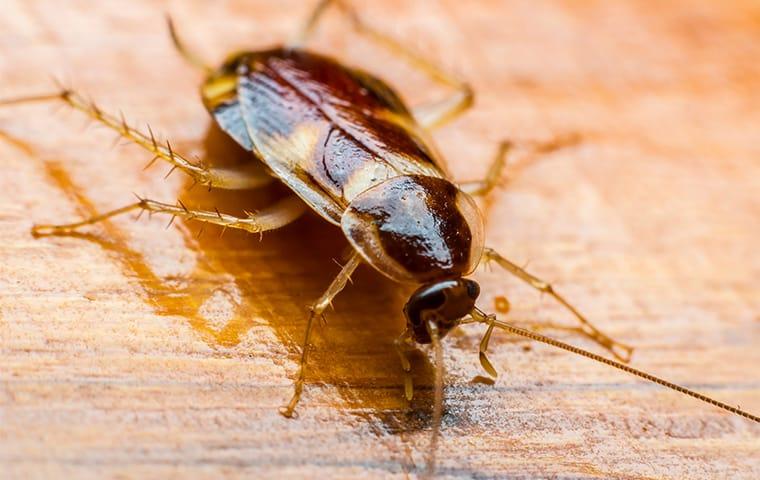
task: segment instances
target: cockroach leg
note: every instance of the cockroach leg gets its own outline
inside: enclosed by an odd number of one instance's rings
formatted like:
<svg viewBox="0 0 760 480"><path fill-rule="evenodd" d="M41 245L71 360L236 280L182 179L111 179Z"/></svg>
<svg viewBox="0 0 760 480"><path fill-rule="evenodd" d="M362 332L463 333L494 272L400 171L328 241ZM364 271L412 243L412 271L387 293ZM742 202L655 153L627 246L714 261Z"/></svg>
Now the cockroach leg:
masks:
<svg viewBox="0 0 760 480"><path fill-rule="evenodd" d="M288 43L291 48L301 48L313 35L326 10L333 4L337 4L341 7L341 11L344 11L344 7L343 2L332 0L321 0L314 8L305 22Z"/></svg>
<svg viewBox="0 0 760 480"><path fill-rule="evenodd" d="M429 130L434 130L454 120L468 110L474 104L474 93L471 87L467 83L461 82L457 84L446 83L456 88L456 92L441 100L421 105L413 109L413 116L421 126Z"/></svg>
<svg viewBox="0 0 760 480"><path fill-rule="evenodd" d="M249 214L248 218L241 218L221 213L217 211L192 210L187 208L180 202L176 205L163 203L148 199L140 198L134 203L75 223L54 225L35 225L32 229L32 234L36 236L58 235L71 233L85 226L95 224L114 216L136 210L168 214L172 216L202 222L215 224L227 228L239 229L254 233L258 233L279 228L293 221L306 211L307 206L294 194L254 214Z"/></svg>
<svg viewBox="0 0 760 480"><path fill-rule="evenodd" d="M487 324L487 328L480 343L479 350L479 359L482 367L491 377L495 378L499 375L487 356L487 349L495 326L494 322L496 317L492 315L487 317L484 322Z"/></svg>
<svg viewBox="0 0 760 480"><path fill-rule="evenodd" d="M474 100L474 91L468 84L449 73L393 38L367 25L348 2L344 0L322 0L314 9L304 25L297 33L288 45L292 48L297 48L302 46L308 41L315 31L326 10L333 5L347 18L354 30L421 71L437 83L455 89L455 93L441 100L422 105L414 109L413 116L423 128L434 129L451 121L470 108Z"/></svg>
<svg viewBox="0 0 760 480"><path fill-rule="evenodd" d="M339 273L333 280L328 288L322 295L310 308L310 314L308 320L300 358L298 371L294 385L294 392L288 404L280 409L280 413L284 416L290 418L294 416L294 412L302 394L306 371L306 367L310 348L310 338L312 331L314 320L323 316L324 312L339 292L343 290L349 280L351 275L361 262L361 256L357 253L353 253L348 262L344 265Z"/></svg>
<svg viewBox="0 0 760 480"><path fill-rule="evenodd" d="M167 24L173 45L182 58L191 65L203 71L207 74L213 73L213 69L195 52L189 49L179 36L172 19L167 13L166 18Z"/></svg>
<svg viewBox="0 0 760 480"><path fill-rule="evenodd" d="M572 305L562 296L556 293L552 285L532 275L525 270L502 256L490 248L485 248L481 262L493 261L512 274L536 289L551 296L572 313L581 324L581 328L584 334L604 348L621 361L626 362L630 361L633 350L630 346L623 344L612 339L600 331L592 324Z"/></svg>
<svg viewBox="0 0 760 480"><path fill-rule="evenodd" d="M259 162L247 162L240 166L223 168L209 167L192 162L176 152L168 141L164 144L159 143L149 126L147 135L130 126L122 116L118 117L104 112L94 103L87 100L75 91L63 88L60 92L51 94L0 100L0 106L55 100L61 100L75 109L84 113L92 119L114 131L124 138L140 146L154 155L154 159L149 165L159 159L163 160L192 177L198 183L212 188L231 189L248 189L257 188L271 183L273 179L262 167Z"/></svg>
<svg viewBox="0 0 760 480"><path fill-rule="evenodd" d="M405 398L410 402L413 398L413 383L411 373L411 364L408 357L408 351L412 348L411 345L412 337L411 332L407 329L393 342L398 354L404 374L404 390Z"/></svg>
<svg viewBox="0 0 760 480"><path fill-rule="evenodd" d="M507 156L512 147L512 143L508 141L502 141L499 145L497 152L491 163L484 179L477 181L473 181L463 182L458 185L461 190L473 196L486 196L498 185L504 170L506 163Z"/></svg>
<svg viewBox="0 0 760 480"><path fill-rule="evenodd" d="M500 321L493 315L487 315L476 306L470 314L475 322L486 324L507 332L561 349L590 359L628 373L712 405L724 410L741 416L756 422L760 423L760 417L738 408L666 380L624 364L549 337Z"/></svg>

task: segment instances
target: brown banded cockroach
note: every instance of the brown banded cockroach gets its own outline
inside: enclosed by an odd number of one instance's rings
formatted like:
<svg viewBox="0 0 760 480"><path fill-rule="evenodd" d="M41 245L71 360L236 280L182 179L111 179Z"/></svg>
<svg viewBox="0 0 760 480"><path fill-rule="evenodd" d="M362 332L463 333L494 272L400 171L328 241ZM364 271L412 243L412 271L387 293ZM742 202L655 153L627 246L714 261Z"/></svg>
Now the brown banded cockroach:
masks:
<svg viewBox="0 0 760 480"><path fill-rule="evenodd" d="M321 297L310 308L293 395L280 413L291 418L302 394L314 320L319 319L362 262L395 281L419 286L403 308L408 326L396 342L404 379L404 394L408 400L414 395L407 352L416 344L432 344L435 355L435 402L428 472L434 472L436 444L442 415L443 375L441 338L460 324L479 323L487 327L479 348L481 366L493 377L497 375L487 356L488 343L495 328L584 356L757 422L759 417L626 365L633 350L602 333L550 285L485 245L483 220L473 198L489 193L498 182L510 144L502 143L485 180L455 184L429 139L428 132L460 115L472 104L473 92L469 86L365 23L344 0L322 0L295 37L283 46L266 50L237 52L226 59L219 68L211 68L182 44L170 20L170 34L181 56L207 73L201 91L204 104L220 128L255 158L242 167L221 168L192 163L169 145L159 143L151 131L141 132L129 126L123 118L110 115L69 88L61 88L57 93L4 100L2 105L59 99L138 145L211 189L253 189L279 179L293 194L260 212L240 218L215 211L192 210L181 204L169 204L143 198L127 206L79 222L61 225L36 225L34 235L67 233L122 213L138 210L260 233L288 225L310 209L342 230L352 249L349 259ZM436 103L410 110L391 86L371 74L303 48L330 4L336 6L358 32L425 73L433 81L455 90L454 94ZM481 288L468 277L479 264L490 261L560 303L578 320L582 332L618 359L613 360L502 321L475 306Z"/></svg>

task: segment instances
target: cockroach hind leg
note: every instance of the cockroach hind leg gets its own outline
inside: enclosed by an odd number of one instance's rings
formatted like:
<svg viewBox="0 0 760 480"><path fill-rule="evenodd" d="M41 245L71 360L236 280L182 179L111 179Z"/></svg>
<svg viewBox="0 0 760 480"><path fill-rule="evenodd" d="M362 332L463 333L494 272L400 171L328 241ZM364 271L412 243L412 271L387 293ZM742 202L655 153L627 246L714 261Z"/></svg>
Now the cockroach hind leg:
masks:
<svg viewBox="0 0 760 480"><path fill-rule="evenodd" d="M626 363L630 361L633 351L633 347L626 345L611 338L598 329L561 295L557 293L551 284L536 277L490 248L485 248L481 262L494 262L510 273L537 290L550 296L566 308L580 323L583 334L610 352L615 358Z"/></svg>
<svg viewBox="0 0 760 480"><path fill-rule="evenodd" d="M421 105L414 109L413 116L423 128L435 129L453 120L469 109L474 102L474 92L471 86L411 49L399 41L373 28L365 23L352 5L346 0L321 0L312 11L304 25L300 28L288 45L292 48L297 48L303 46L312 37L325 13L332 6L336 6L340 12L350 23L352 28L358 33L426 75L430 79L440 85L455 89L454 93L441 100Z"/></svg>
<svg viewBox="0 0 760 480"><path fill-rule="evenodd" d="M306 208L302 201L295 196L289 196L269 207L261 210L257 215L243 218L225 214L216 211L194 210L186 208L180 201L177 205L163 203L144 198L138 197L138 201L120 208L73 223L54 225L36 225L32 227L32 233L35 237L50 235L63 235L71 233L83 227L101 222L115 216L135 210L143 212L168 214L172 216L207 223L215 224L223 227L244 230L253 233L257 233L282 227L296 219L304 212Z"/></svg>
<svg viewBox="0 0 760 480"><path fill-rule="evenodd" d="M301 399L306 373L306 369L310 347L310 340L315 319L321 316L331 303L334 298L343 290L349 280L351 275L361 262L361 257L355 252L333 280L328 288L316 302L311 306L300 357L299 362L298 371L293 387L294 391L287 405L279 409L280 413L287 418L293 418L295 415L295 409Z"/></svg>
<svg viewBox="0 0 760 480"><path fill-rule="evenodd" d="M143 210L142 200L123 207L118 208L105 213L93 216L78 222L66 224L35 224L31 229L31 234L35 237L39 237L55 235L65 235L70 234L83 227L101 222L115 216L135 210L139 209L141 214Z"/></svg>
<svg viewBox="0 0 760 480"><path fill-rule="evenodd" d="M56 93L4 99L0 99L0 106L16 105L46 101L59 100L85 114L92 120L114 131L121 137L141 147L151 153L153 157L161 159L190 176L195 181L211 188L230 189L246 189L257 188L271 183L273 179L258 162L247 162L237 167L221 168L209 167L192 162L174 150L168 141L164 143L158 141L149 127L147 134L138 130L127 123L123 116L117 116L106 113L95 103L69 88L63 88Z"/></svg>

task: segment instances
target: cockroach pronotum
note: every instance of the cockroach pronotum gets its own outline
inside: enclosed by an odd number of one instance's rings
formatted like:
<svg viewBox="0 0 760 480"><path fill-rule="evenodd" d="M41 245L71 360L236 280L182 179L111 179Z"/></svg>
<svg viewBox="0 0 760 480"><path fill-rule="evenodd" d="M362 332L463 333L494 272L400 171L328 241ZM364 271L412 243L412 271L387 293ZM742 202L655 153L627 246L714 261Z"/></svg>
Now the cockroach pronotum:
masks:
<svg viewBox="0 0 760 480"><path fill-rule="evenodd" d="M311 305L291 400L280 410L285 417L292 417L302 394L313 326L362 262L394 281L418 286L404 307L407 326L396 342L404 379L404 395L411 400L413 389L407 352L417 344L432 344L435 355L435 396L428 473L434 473L436 447L442 414L443 374L441 338L460 324L479 323L487 327L478 351L483 369L494 378L497 374L487 357L488 342L495 328L590 358L759 423L760 417L626 365L633 350L602 333L550 285L485 245L483 220L473 197L487 195L498 182L510 144L502 143L484 180L455 184L429 138L429 131L457 117L472 104L473 93L469 85L407 49L404 45L367 26L344 0L322 0L292 40L274 49L234 53L217 68L211 68L184 45L168 19L173 44L184 58L207 73L200 92L205 106L221 130L251 154L251 161L243 166L220 168L195 163L155 139L153 132L139 132L120 117L110 115L69 88L60 88L56 93L4 100L3 105L58 99L80 111L182 171L200 184L219 189L253 189L279 179L293 194L258 213L241 218L215 211L196 210L143 198L127 206L71 224L33 226L34 236L68 233L116 215L136 210L153 212L260 234L289 224L311 209L330 223L341 228L351 248L350 257L324 293ZM303 48L330 4L336 6L358 32L420 70L433 81L456 91L444 100L411 110L391 86L368 72L354 68ZM508 323L476 306L481 287L468 277L479 264L490 261L563 305L576 318L583 333L617 358L613 360Z"/></svg>

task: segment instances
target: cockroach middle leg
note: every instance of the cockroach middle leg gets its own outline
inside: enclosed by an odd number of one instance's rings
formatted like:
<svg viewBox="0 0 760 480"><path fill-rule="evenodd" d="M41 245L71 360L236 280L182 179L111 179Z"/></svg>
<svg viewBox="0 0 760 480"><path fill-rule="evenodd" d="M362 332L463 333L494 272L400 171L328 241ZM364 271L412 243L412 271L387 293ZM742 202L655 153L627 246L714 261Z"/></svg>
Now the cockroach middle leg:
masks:
<svg viewBox="0 0 760 480"><path fill-rule="evenodd" d="M306 368L310 346L310 339L313 328L314 320L323 317L324 312L338 294L346 285L351 275L361 262L361 258L359 254L354 252L338 274L333 280L328 288L310 308L310 314L308 319L300 358L298 371L294 385L294 392L288 404L280 409L280 413L287 418L293 417L295 409L301 397L306 373Z"/></svg>
<svg viewBox="0 0 760 480"><path fill-rule="evenodd" d="M422 72L432 80L444 86L455 89L455 93L441 100L418 106L413 109L413 116L423 128L435 129L453 120L471 107L474 100L474 93L470 85L415 52L397 40L371 27L364 22L350 3L345 0L322 0L314 9L304 25L297 33L288 45L294 48L299 47L305 44L314 33L326 10L333 5L347 18L354 30Z"/></svg>
<svg viewBox="0 0 760 480"><path fill-rule="evenodd" d="M514 146L513 142L506 140L502 140L499 144L497 151L492 160L489 166L486 176L481 180L461 182L457 185L461 190L473 196L486 196L498 185L504 171L508 157ZM580 141L580 135L572 133L558 136L548 141L531 142L530 147L533 155L550 153L564 147L575 145Z"/></svg>
<svg viewBox="0 0 760 480"><path fill-rule="evenodd" d="M136 202L120 208L74 223L54 225L35 225L32 229L32 233L36 236L68 234L88 225L95 224L115 216L132 211L138 210L171 215L172 220L176 217L219 225L225 228L241 229L253 233L258 233L279 228L292 222L305 212L307 207L298 197L292 195L254 214L250 214L246 219L214 211L194 210L186 208L181 202L176 205L163 203L148 199L141 198Z"/></svg>
<svg viewBox="0 0 760 480"><path fill-rule="evenodd" d="M467 111L474 104L474 93L469 84L463 82L453 87L457 90L453 94L441 100L425 104L418 106L413 109L413 116L421 126L429 130L434 130L454 120Z"/></svg>
<svg viewBox="0 0 760 480"><path fill-rule="evenodd" d="M25 97L5 100L0 100L0 106L55 100L61 100L75 109L84 113L92 119L114 131L122 137L138 145L153 154L154 158L149 165L155 161L161 159L187 174L197 183L213 188L230 189L247 189L256 188L269 184L273 179L262 167L259 162L246 162L240 166L221 168L204 166L190 161L174 150L168 141L164 144L160 144L149 127L147 135L128 125L123 116L118 117L105 112L93 102L87 100L71 89L63 88L60 92L53 94Z"/></svg>
<svg viewBox="0 0 760 480"><path fill-rule="evenodd" d="M394 346L398 354L404 375L404 386L405 398L410 402L413 398L413 383L411 373L411 364L407 353L412 349L412 337L411 333L407 328L394 342Z"/></svg>
<svg viewBox="0 0 760 480"><path fill-rule="evenodd" d="M534 288L553 297L557 301L570 311L581 324L581 328L584 334L606 349L613 355L620 360L625 362L629 362L634 348L616 341L609 337L598 329L589 321L571 304L562 296L555 291L552 285L536 277L517 265L500 255L494 250L489 247L484 250L482 262L493 261L509 272Z"/></svg>
<svg viewBox="0 0 760 480"><path fill-rule="evenodd" d="M502 141L499 145L496 153L489 167L486 175L482 180L463 182L458 185L461 190L473 196L486 196L498 185L505 167L507 157L512 147L512 143L508 141Z"/></svg>

